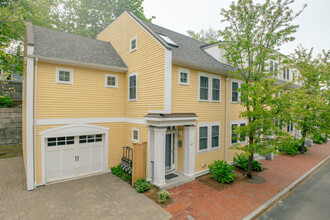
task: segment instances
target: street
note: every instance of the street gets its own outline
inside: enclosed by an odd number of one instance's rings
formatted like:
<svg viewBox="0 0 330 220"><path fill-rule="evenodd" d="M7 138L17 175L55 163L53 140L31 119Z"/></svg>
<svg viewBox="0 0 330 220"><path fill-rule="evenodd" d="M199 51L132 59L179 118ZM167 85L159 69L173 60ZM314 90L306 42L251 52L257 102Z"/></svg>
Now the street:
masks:
<svg viewBox="0 0 330 220"><path fill-rule="evenodd" d="M330 213L330 163L328 162L314 173L310 176L287 197L283 200L279 201L272 209L268 211L258 218L259 220L270 219L288 219L292 220L295 219L299 220L310 219L316 220L317 219L329 219Z"/></svg>

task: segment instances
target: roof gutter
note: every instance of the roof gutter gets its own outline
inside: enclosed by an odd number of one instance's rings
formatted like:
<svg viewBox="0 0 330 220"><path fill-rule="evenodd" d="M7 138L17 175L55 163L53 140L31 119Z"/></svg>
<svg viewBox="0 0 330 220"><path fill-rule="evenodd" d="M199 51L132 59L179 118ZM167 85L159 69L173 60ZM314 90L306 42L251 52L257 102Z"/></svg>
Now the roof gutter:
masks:
<svg viewBox="0 0 330 220"><path fill-rule="evenodd" d="M223 69L207 66L192 62L182 61L184 60L176 59L174 58L172 61L173 64L180 65L192 68L198 69L204 71L221 74L227 76L231 76L231 75L227 73L230 71L234 71L234 69L229 67L229 65L226 69L226 67Z"/></svg>
<svg viewBox="0 0 330 220"><path fill-rule="evenodd" d="M57 64L61 64L73 66L90 68L92 69L105 70L109 71L120 72L124 73L128 71L128 68L119 67L104 65L89 63L82 62L78 61L68 60L55 58L42 56L38 55L28 55L29 58L38 58L39 60L39 62L44 62Z"/></svg>

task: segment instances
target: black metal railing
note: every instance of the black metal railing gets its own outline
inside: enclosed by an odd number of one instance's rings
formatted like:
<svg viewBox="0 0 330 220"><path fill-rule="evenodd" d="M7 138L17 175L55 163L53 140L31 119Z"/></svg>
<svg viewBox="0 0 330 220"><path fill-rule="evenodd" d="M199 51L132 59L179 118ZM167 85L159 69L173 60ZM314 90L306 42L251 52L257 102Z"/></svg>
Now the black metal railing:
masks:
<svg viewBox="0 0 330 220"><path fill-rule="evenodd" d="M125 172L129 173L130 175L132 174L133 160L133 149L127 146L125 147L123 147L123 154L122 159L121 166Z"/></svg>

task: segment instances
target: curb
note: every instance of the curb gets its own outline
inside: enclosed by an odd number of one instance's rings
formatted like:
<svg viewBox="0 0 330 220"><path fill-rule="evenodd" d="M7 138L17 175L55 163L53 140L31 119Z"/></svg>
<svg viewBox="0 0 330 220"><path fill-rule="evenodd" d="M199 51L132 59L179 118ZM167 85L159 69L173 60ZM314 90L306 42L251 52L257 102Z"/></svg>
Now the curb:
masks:
<svg viewBox="0 0 330 220"><path fill-rule="evenodd" d="M296 188L296 186L304 180L310 175L317 169L329 160L330 156L329 156L323 160L310 170L298 179L292 183L287 187L270 199L269 200L254 211L244 218L242 219L245 220L253 219L255 218L260 214L277 202L295 188Z"/></svg>

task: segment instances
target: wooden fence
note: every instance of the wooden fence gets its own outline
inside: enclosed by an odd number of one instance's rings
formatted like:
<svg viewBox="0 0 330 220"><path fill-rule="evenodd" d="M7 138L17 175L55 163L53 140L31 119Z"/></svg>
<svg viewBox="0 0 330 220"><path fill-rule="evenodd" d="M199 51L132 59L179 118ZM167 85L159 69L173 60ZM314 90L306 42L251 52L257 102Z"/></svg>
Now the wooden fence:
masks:
<svg viewBox="0 0 330 220"><path fill-rule="evenodd" d="M137 143L133 144L133 162L132 181L132 186L134 186L135 181L146 177L146 156L147 142L142 142L144 143Z"/></svg>

